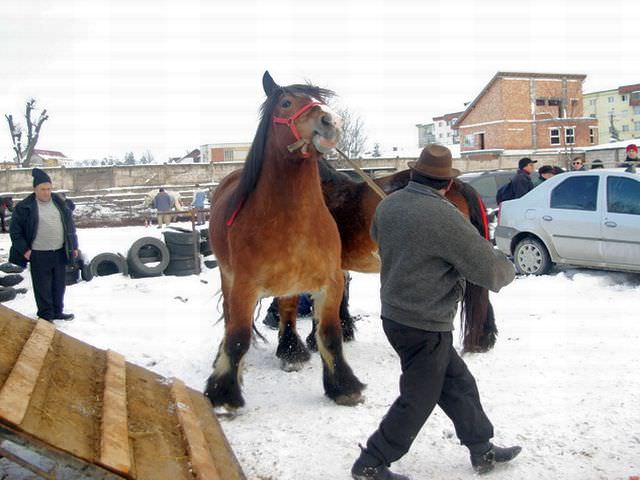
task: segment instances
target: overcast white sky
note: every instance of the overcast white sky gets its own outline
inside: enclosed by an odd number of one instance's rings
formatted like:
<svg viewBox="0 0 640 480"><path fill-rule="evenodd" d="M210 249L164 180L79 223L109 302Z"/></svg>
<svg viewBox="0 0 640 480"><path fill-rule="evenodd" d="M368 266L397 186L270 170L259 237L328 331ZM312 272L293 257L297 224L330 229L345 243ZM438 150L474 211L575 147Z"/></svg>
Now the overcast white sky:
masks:
<svg viewBox="0 0 640 480"><path fill-rule="evenodd" d="M540 0L342 1L146 0L25 0L4 3L0 11L0 112L22 117L26 98L33 97L50 113L37 146L62 152L77 160L134 152L137 156L149 149L159 161L207 143L251 141L257 124L259 104L264 100L260 76L267 68L279 84L310 82L337 91L341 103L363 119L370 143L379 142L385 147L417 147L417 123L428 123L432 117L464 108L462 103L472 100L498 70L588 74L584 91L602 90L640 82L640 3L636 0ZM10 138L4 116L0 125L0 160L11 156Z"/></svg>

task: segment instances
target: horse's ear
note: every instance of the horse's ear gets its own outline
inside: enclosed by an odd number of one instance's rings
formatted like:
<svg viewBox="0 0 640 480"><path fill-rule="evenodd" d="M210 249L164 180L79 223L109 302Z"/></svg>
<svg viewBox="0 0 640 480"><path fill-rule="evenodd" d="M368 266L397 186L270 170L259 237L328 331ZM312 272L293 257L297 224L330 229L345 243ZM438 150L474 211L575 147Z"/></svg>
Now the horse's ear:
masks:
<svg viewBox="0 0 640 480"><path fill-rule="evenodd" d="M273 93L274 90L280 88L275 82L271 76L268 71L265 71L262 81L263 85L263 88L266 95L269 96Z"/></svg>

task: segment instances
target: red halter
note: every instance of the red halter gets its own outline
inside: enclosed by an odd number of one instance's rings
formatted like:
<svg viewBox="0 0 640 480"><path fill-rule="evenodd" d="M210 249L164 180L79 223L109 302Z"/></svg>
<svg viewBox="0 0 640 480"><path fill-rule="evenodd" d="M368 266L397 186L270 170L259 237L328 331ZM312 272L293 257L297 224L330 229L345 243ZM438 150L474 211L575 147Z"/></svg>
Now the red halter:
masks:
<svg viewBox="0 0 640 480"><path fill-rule="evenodd" d="M296 141L300 141L301 137L295 124L295 120L308 110L314 107L314 106L323 105L323 103L318 101L311 101L311 102L302 107L297 111L290 117L288 118L273 116L274 124L283 124L289 126L296 140ZM303 158L308 158L311 154L303 152L302 154Z"/></svg>

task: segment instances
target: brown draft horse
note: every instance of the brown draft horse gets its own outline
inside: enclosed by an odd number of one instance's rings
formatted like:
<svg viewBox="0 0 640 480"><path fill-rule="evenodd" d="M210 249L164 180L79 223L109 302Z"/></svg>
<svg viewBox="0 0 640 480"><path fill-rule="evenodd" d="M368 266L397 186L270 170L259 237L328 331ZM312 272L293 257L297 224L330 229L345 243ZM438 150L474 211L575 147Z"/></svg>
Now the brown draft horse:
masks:
<svg viewBox="0 0 640 480"><path fill-rule="evenodd" d="M339 404L352 405L361 401L364 386L353 373L344 357L342 349L342 333L338 313L344 282L341 266L341 247L340 234L323 198L318 163L323 153L334 147L339 137L339 119L326 108L323 101L334 92L309 85L292 85L280 88L266 71L262 83L267 97L261 109L261 119L243 170L225 177L216 190L213 198L209 231L211 244L220 268L225 332L204 392L213 405L235 409L245 404L240 387L242 360L250 345L255 305L260 298L268 296L289 296L304 292L312 292L315 303L315 320L318 324L316 338L323 362L323 382L326 395ZM286 361L289 366L300 365L309 359L309 353L295 331L295 319L282 330L281 336L287 338Z"/></svg>
<svg viewBox="0 0 640 480"><path fill-rule="evenodd" d="M342 269L363 272L379 272L380 266L376 245L369 233L375 210L381 199L365 182L357 182L334 169L324 159L320 163L320 170L325 201L338 226L342 243ZM489 300L488 290L473 284L467 284L463 301L462 325L464 352L477 352L486 351L494 346L497 332L493 310ZM478 194L473 187L459 180L454 180L452 187L445 195L477 229L482 236L488 238L488 229L484 207ZM387 194L405 187L409 181L410 171L406 170L374 180ZM290 321L291 315L295 316L296 299L279 299L281 325ZM354 339L353 320L350 315L342 315L342 322L344 341ZM307 344L310 349L315 350L315 325L307 339Z"/></svg>

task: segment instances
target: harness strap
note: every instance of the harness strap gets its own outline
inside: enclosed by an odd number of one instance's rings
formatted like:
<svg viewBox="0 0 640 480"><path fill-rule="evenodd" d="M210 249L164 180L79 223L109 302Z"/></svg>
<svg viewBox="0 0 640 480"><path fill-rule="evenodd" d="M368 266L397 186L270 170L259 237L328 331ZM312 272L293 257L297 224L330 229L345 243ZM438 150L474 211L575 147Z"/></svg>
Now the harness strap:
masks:
<svg viewBox="0 0 640 480"><path fill-rule="evenodd" d="M241 209L244 203L244 199L242 199L238 204L234 211L232 213L227 220L226 223L227 226L231 226Z"/></svg>
<svg viewBox="0 0 640 480"><path fill-rule="evenodd" d="M480 196L481 195L477 195L477 199L480 207L482 217L482 221L484 233L484 238L489 241L489 234L488 219L486 213L486 209L484 204Z"/></svg>
<svg viewBox="0 0 640 480"><path fill-rule="evenodd" d="M300 117L303 113L312 108L319 105L322 105L322 102L316 101L312 101L299 109L289 118L273 116L274 124L281 124L289 126L296 140L296 142L288 146L289 151L293 152L295 150L304 146L305 145L310 143L310 141L305 139L301 144L301 137L295 123L295 120ZM302 154L303 158L307 158L311 155L303 150Z"/></svg>

